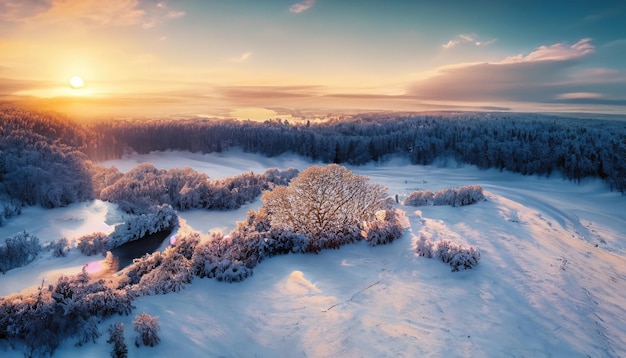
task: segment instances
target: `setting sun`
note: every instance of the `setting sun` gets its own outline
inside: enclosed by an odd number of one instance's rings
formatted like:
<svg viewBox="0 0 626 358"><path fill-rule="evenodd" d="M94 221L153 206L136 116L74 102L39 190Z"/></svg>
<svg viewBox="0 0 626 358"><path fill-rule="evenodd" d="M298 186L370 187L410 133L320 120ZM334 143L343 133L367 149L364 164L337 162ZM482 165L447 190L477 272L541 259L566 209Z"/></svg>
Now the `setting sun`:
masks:
<svg viewBox="0 0 626 358"><path fill-rule="evenodd" d="M77 89L81 88L84 86L84 82L82 78L78 76L72 76L70 80L70 84L72 88Z"/></svg>

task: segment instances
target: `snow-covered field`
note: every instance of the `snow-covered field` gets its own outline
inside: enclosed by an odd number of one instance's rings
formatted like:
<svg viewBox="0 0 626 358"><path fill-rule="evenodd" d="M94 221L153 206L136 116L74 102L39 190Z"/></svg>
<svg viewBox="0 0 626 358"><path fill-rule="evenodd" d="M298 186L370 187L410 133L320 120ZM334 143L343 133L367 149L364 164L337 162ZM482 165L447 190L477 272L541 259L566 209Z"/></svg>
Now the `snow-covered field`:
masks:
<svg viewBox="0 0 626 358"><path fill-rule="evenodd" d="M385 357L389 356L412 357L617 357L626 355L626 197L608 191L603 182L592 180L577 184L556 178L540 178L470 167L412 166L398 158L383 164L348 168L389 188L389 195L402 197L417 189L437 189L473 184L483 185L487 201L464 207L397 207L406 213L407 228L403 237L390 245L372 248L361 242L318 254L280 256L268 259L255 268L254 275L241 283L223 283L208 279L196 279L182 292L136 299L136 310L129 317L116 317L102 322L100 343L75 348L72 339L63 344L54 356L107 357L111 346L105 343L110 322L124 321L130 357L174 356L189 357ZM106 163L124 171L145 160L163 168L190 166L216 179L250 171L261 172L270 167L303 169L312 163L294 156L268 158L236 151L209 155L171 152L137 155ZM25 229L46 241L98 231L120 218L112 205L96 201L53 210L32 208L0 230L0 238ZM414 243L421 233L434 240L445 238L481 249L481 263L473 270L451 273L448 264L414 255ZM0 296L41 282L59 270L76 273L83 264L92 260L72 251L67 259L45 257L0 277ZM191 211L180 214L190 228L203 232L214 229L229 231L249 210L258 208L258 201L234 212ZM132 325L133 315L143 312L159 316L161 344L153 348L134 348ZM0 352L1 357L22 357L22 352Z"/></svg>

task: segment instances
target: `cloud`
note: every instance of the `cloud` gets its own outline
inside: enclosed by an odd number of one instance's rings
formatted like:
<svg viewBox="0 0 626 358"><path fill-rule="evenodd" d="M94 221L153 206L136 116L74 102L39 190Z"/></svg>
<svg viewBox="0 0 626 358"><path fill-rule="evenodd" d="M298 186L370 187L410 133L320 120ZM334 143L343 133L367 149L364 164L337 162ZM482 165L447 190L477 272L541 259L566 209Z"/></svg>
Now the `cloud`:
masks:
<svg viewBox="0 0 626 358"><path fill-rule="evenodd" d="M555 99L584 99L601 98L604 96L603 95L599 93L587 92L572 92L568 93L562 93L557 95Z"/></svg>
<svg viewBox="0 0 626 358"><path fill-rule="evenodd" d="M315 1L316 0L304 0L300 2L292 5L289 9L290 12L295 13L300 13L305 11L309 9L314 5Z"/></svg>
<svg viewBox="0 0 626 358"><path fill-rule="evenodd" d="M452 48L456 46L462 42L459 40L450 40L445 44L441 46L446 49Z"/></svg>
<svg viewBox="0 0 626 358"><path fill-rule="evenodd" d="M602 102L619 105L626 96L626 75L605 68L580 70L579 66L589 54L593 53L594 48L589 39L583 39L572 45L561 43L548 46L542 46L529 53L505 58L501 61L489 63L471 63L440 67L431 76L415 82L407 89L407 95L411 95L423 100L493 103L528 102L541 103L568 103L574 100L581 103Z"/></svg>
<svg viewBox="0 0 626 358"><path fill-rule="evenodd" d="M520 54L505 58L502 63L530 62L551 60L549 61L564 61L566 60L580 58L594 52L595 47L591 43L591 38L585 38L572 45L569 45L565 43L559 43L549 46L542 46L527 55Z"/></svg>
<svg viewBox="0 0 626 358"><path fill-rule="evenodd" d="M178 19L186 15L185 11L172 10L163 1L155 5L151 2L141 2L137 0L109 0L105 1L97 0L0 0L0 19L16 22L32 22L36 24L47 23L58 23L72 21L79 21L82 25L109 26L125 26L140 25L146 28L151 28L164 21L174 19Z"/></svg>
<svg viewBox="0 0 626 358"><path fill-rule="evenodd" d="M147 12L139 8L139 2L136 0L114 0L110 1L90 0L75 1L71 0L49 0L50 7L36 16L36 20L57 22L69 19L79 20L85 23L96 25L128 26L140 23Z"/></svg>
<svg viewBox="0 0 626 358"><path fill-rule="evenodd" d="M34 16L50 8L51 6L50 0L0 0L0 19L10 21L20 21Z"/></svg>
<svg viewBox="0 0 626 358"><path fill-rule="evenodd" d="M473 34L458 34L455 38L450 40L446 43L441 46L445 49L449 49L461 44L466 43L470 43L476 46L487 46L495 42L497 39L493 39L486 41L482 41L478 39L477 35Z"/></svg>
<svg viewBox="0 0 626 358"><path fill-rule="evenodd" d="M251 52L245 52L240 56L231 60L231 62L240 63L244 62L250 58L252 54Z"/></svg>

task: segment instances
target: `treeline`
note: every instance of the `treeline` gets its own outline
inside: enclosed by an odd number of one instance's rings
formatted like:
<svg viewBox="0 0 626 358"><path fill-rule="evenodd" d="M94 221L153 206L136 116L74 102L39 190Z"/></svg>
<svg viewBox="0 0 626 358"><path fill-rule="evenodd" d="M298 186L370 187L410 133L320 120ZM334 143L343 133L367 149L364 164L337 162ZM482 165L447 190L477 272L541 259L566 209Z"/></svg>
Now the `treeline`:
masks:
<svg viewBox="0 0 626 358"><path fill-rule="evenodd" d="M96 124L93 128L101 140L88 152L96 159L108 159L119 156L125 151L131 150L141 153L166 150L185 150L195 152L218 152L233 147L239 147L246 151L271 156L293 152L320 162L359 164L381 160L389 154L403 154L415 164L430 164L439 157L451 157L462 163L474 164L480 168L495 168L524 174L549 175L558 170L566 178L578 181L587 177L600 177L608 183L611 190L626 191L626 125L620 121L588 120L531 114L483 113L461 113L433 115L360 115L350 120L320 123L293 124L279 119L262 122L226 120L222 121L199 119L178 120L180 119L110 121Z"/></svg>
<svg viewBox="0 0 626 358"><path fill-rule="evenodd" d="M182 211L197 208L220 210L233 210L257 198L263 190L267 190L276 185L285 185L298 174L298 170L292 168L282 171L272 167L262 174L246 173L223 179L210 180L206 174L198 172L188 167L181 169L159 169L149 163L142 163L123 174L115 167L106 168L95 165L92 170L94 191L96 198L118 204L121 209L129 213L136 214L145 213L157 205L166 204L171 205L174 209Z"/></svg>
<svg viewBox="0 0 626 358"><path fill-rule="evenodd" d="M558 171L566 178L578 181L591 176L605 180L611 189L626 193L626 126L623 121L589 120L530 114L492 113L464 113L405 115L359 115L347 120L318 123L291 123L277 119L264 122L196 119L129 120L107 121L88 126L78 124L58 115L15 109L0 109L0 226L6 218L19 214L23 206L38 205L50 208L95 198L103 194L103 189L122 177L122 173L95 168L91 161L120 158L124 152L134 151L144 153L161 150L180 150L209 153L239 147L245 151L270 156L291 152L325 163L364 164L371 161L380 161L392 154L405 155L415 164L432 164L437 158L448 157L483 168L495 168L525 174L548 175ZM159 202L168 203L177 209L208 206L196 201L200 193L187 187L178 188L179 197L171 197ZM244 195L236 194L233 203L224 198L216 200L224 207L236 207ZM183 168L171 175L188 175ZM209 195L225 193L225 189Z"/></svg>

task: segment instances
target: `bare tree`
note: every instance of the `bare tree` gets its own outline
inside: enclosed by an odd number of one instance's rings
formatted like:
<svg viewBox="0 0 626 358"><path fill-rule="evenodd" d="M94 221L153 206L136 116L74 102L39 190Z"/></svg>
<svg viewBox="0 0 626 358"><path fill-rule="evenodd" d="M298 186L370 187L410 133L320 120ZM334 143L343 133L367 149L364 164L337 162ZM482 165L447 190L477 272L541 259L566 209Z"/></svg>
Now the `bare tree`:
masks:
<svg viewBox="0 0 626 358"><path fill-rule="evenodd" d="M332 164L325 166L312 166L301 172L299 176L293 179L288 187L277 187L272 191L266 191L261 198L263 205L261 209L267 213L270 218L272 227L277 227L314 238L318 238L329 233L337 233L347 230L361 230L363 222L374 220L376 212L385 209L389 206L386 193L386 188L370 183L367 177L354 174L342 166Z"/></svg>

